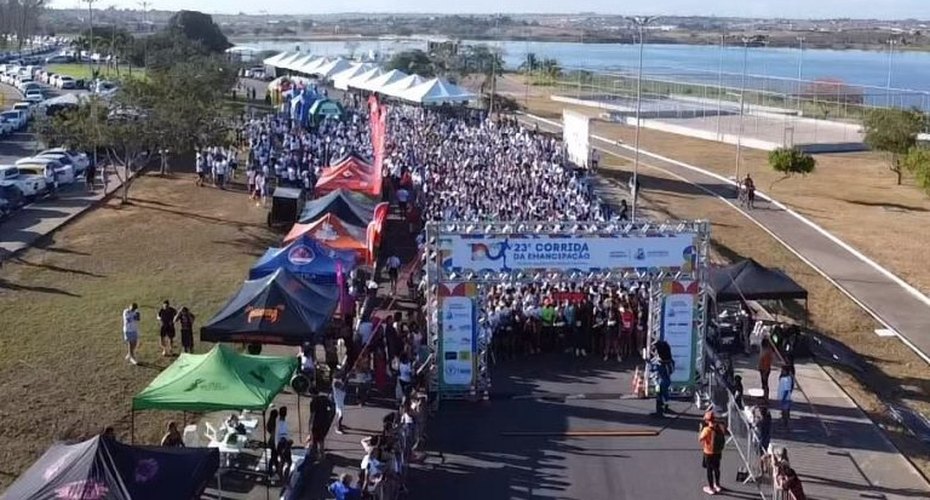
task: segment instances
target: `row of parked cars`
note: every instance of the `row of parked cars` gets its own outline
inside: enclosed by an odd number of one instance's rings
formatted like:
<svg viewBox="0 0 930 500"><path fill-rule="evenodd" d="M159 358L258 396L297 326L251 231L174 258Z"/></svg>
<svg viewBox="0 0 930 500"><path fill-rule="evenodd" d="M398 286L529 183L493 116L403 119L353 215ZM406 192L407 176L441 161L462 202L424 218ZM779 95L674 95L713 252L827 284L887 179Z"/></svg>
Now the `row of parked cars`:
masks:
<svg viewBox="0 0 930 500"><path fill-rule="evenodd" d="M22 158L12 165L0 165L0 215L5 216L26 205L44 197L55 196L59 188L77 182L86 176L90 161L86 154L60 147L45 150L32 157Z"/></svg>

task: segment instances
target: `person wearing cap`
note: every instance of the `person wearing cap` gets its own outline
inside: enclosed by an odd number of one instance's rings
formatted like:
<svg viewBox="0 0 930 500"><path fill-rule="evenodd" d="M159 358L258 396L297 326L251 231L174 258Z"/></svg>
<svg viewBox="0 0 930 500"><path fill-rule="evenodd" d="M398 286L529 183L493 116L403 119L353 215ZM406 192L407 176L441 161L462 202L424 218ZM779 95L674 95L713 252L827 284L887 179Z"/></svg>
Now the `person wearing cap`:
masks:
<svg viewBox="0 0 930 500"><path fill-rule="evenodd" d="M717 421L712 409L706 412L703 419L698 439L702 446L703 460L703 465L706 471L707 484L702 490L709 495L714 495L722 491L720 484L720 469L722 454L726 441L726 429L724 425Z"/></svg>

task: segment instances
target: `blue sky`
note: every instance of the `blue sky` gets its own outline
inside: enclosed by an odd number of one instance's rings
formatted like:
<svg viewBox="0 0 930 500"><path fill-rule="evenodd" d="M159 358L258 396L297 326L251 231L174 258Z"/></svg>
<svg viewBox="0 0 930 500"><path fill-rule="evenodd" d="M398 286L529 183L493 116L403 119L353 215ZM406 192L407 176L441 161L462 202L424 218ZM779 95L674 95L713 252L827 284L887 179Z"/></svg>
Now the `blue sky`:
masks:
<svg viewBox="0 0 930 500"><path fill-rule="evenodd" d="M448 13L511 13L516 12L565 13L586 11L616 14L662 14L818 18L830 17L882 18L889 19L911 18L930 19L930 0L629 0L625 2L617 0L468 0L461 2L438 2L434 0L358 0L309 2L305 0L274 0L259 2L252 0L226 0L222 1L190 0L150 0L151 8L173 10L185 9L229 13L241 12L256 13L263 10L277 14L287 13L304 14L316 12L425 12ZM106 8L110 6L139 8L139 0L97 0L94 8ZM53 0L53 6L73 8L81 4L76 0Z"/></svg>

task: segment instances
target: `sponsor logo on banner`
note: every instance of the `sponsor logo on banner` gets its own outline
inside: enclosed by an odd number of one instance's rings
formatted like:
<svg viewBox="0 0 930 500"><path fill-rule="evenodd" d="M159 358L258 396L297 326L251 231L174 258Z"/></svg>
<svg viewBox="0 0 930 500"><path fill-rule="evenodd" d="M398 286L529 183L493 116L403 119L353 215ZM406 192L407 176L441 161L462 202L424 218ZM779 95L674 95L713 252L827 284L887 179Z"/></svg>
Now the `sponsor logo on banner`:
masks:
<svg viewBox="0 0 930 500"><path fill-rule="evenodd" d="M289 251L287 257L290 262L295 265L305 265L310 263L315 259L315 255L312 249L305 245L297 245Z"/></svg>
<svg viewBox="0 0 930 500"><path fill-rule="evenodd" d="M663 312L663 338L669 344L675 364L675 371L672 375L672 383L686 383L691 381L692 373L693 351L695 331L694 326L694 314L695 296L690 294L672 294L665 297Z"/></svg>
<svg viewBox="0 0 930 500"><path fill-rule="evenodd" d="M282 313L285 309L285 305L280 305L273 308L259 308L247 307L245 310L247 314L247 322L250 323L254 320L260 321L264 319L273 324L277 322L280 318Z"/></svg>
<svg viewBox="0 0 930 500"><path fill-rule="evenodd" d="M338 239L338 234L330 223L324 222L320 227L314 234L314 238L323 241L332 241Z"/></svg>

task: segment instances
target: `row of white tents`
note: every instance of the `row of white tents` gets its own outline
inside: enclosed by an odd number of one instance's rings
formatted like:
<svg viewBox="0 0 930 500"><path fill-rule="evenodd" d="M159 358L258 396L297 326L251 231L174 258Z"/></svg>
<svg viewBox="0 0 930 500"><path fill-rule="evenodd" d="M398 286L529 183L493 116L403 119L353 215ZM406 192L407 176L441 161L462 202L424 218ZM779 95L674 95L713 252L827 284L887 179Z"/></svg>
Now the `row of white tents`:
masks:
<svg viewBox="0 0 930 500"><path fill-rule="evenodd" d="M375 64L356 62L339 57L319 57L301 53L284 52L263 60L264 65L289 72L314 77L332 82L334 87L341 90L355 89L372 92L422 105L436 105L450 103L466 103L477 99L477 95L442 78L427 79L415 74L411 75L399 70L385 71Z"/></svg>

